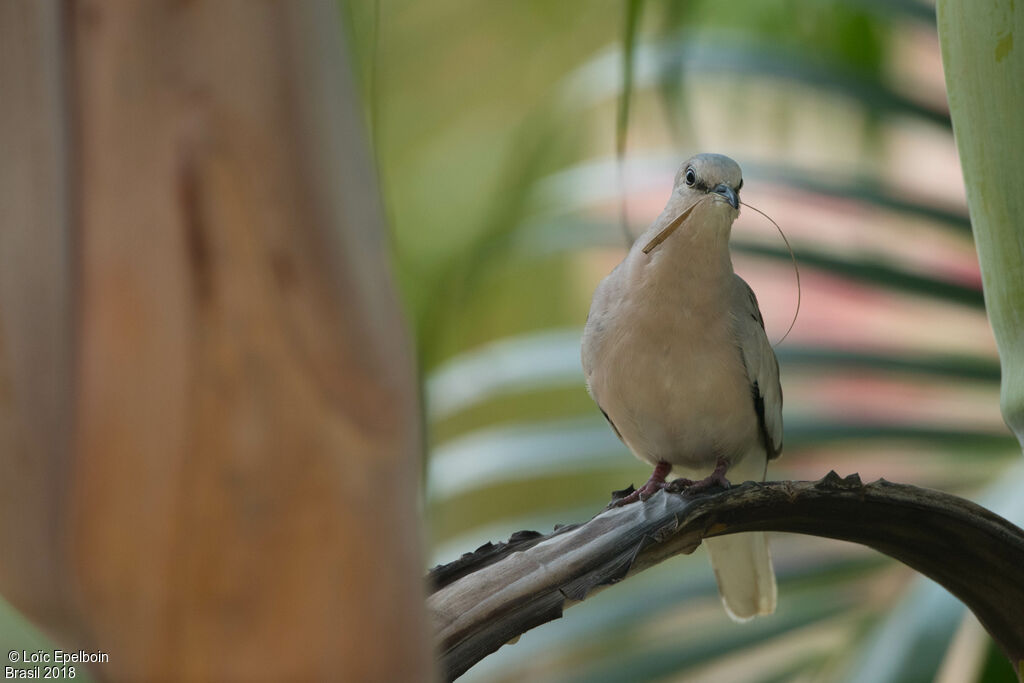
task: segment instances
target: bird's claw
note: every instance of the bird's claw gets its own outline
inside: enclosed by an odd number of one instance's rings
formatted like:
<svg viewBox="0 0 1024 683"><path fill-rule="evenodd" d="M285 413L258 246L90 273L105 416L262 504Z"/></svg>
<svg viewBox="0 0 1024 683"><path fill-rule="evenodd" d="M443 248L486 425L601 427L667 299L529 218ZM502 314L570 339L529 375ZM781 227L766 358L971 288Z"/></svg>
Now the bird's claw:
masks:
<svg viewBox="0 0 1024 683"><path fill-rule="evenodd" d="M716 469L712 474L705 478L698 481L682 478L673 480L668 486L669 492L684 494L694 494L702 492L716 486L727 490L731 488L731 484L722 472Z"/></svg>
<svg viewBox="0 0 1024 683"><path fill-rule="evenodd" d="M640 489L629 492L632 486L625 490L612 495L616 496L606 509L621 507L639 501L645 501L658 491L667 487L666 478L672 467L668 462L659 461L647 482Z"/></svg>
<svg viewBox="0 0 1024 683"><path fill-rule="evenodd" d="M666 490L672 493L681 493L690 487L696 484L697 482L693 480L685 478L678 478L670 482Z"/></svg>
<svg viewBox="0 0 1024 683"><path fill-rule="evenodd" d="M666 489L669 485L665 481L649 480L639 489L633 491L627 495L612 501L607 508L612 508L621 507L638 501L642 502L647 500L659 490Z"/></svg>

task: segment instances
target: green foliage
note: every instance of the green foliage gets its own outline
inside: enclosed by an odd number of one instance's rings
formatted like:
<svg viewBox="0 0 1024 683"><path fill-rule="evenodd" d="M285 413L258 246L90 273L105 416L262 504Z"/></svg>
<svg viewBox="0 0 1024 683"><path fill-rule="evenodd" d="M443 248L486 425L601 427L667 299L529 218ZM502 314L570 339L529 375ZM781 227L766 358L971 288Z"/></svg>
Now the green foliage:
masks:
<svg viewBox="0 0 1024 683"><path fill-rule="evenodd" d="M999 348L1005 380L1002 391L1002 413L1024 447L1024 313L1020 302L1024 301L1024 230L1020 221L1024 213L1024 162L1024 128L1019 124L1024 105L1024 90L1020 88L1024 65L1024 51L1019 47L1014 51L1014 33L1024 34L1024 9L1011 0L989 2L981 9L977 3L958 0L941 0L937 5L946 81L984 282L988 310Z"/></svg>
<svg viewBox="0 0 1024 683"><path fill-rule="evenodd" d="M786 453L769 470L769 478L817 478L834 467L980 497L1020 452L997 418L1000 366L989 336L965 204L943 174L954 147L943 92L904 88L907 47L934 52L934 14L916 0L739 0L732 2L648 0L488 3L390 1L353 4L354 29L389 214L393 217L397 273L417 332L430 431L425 502L434 560L444 560L517 530L581 520L602 508L611 489L642 481L649 473L620 445L584 392L577 345L594 285L622 257L621 204L634 233L659 211L678 163L696 151L723 151L741 160L749 194L788 229L804 275L806 312L779 353L786 399ZM480 663L464 680L659 680L725 670L718 680L853 680L865 662L883 658L877 682L938 672L963 612L877 553L814 539L774 538L780 586L779 615L737 626L723 616L703 551L668 563L588 600L565 619L544 626ZM751 269L768 322L784 331L793 296L787 252L745 223L733 233L738 269ZM813 213L827 239L800 225L804 209ZM835 226L854 221L858 231L837 234ZM907 163L915 153L938 162Z"/></svg>
<svg viewBox="0 0 1024 683"><path fill-rule="evenodd" d="M41 651L51 654L60 647L32 624L4 599L0 598L0 641L5 659L3 667L13 667L15 672L31 670L35 666L21 661L12 664L8 659L8 651L24 651L30 653ZM87 667L81 664L70 665L75 669L74 680L84 683L91 683L94 679ZM72 680L62 677L57 680ZM99 664L100 670L101 674L103 664Z"/></svg>

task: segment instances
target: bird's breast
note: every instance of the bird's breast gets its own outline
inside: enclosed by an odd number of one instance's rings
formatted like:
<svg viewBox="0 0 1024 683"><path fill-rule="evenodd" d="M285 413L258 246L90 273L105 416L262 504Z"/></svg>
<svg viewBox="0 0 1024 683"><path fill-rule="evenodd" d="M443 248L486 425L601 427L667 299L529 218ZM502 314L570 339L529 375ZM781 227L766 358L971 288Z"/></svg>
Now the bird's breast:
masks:
<svg viewBox="0 0 1024 683"><path fill-rule="evenodd" d="M757 441L757 425L750 385L733 333L727 305L696 292L693 296L672 297L659 306L648 300L642 305L629 301L612 302L599 322L602 328L600 348L591 350L596 360L588 378L592 393L622 435L624 441L638 457L654 464L660 460L696 469L713 466L718 457L738 457Z"/></svg>

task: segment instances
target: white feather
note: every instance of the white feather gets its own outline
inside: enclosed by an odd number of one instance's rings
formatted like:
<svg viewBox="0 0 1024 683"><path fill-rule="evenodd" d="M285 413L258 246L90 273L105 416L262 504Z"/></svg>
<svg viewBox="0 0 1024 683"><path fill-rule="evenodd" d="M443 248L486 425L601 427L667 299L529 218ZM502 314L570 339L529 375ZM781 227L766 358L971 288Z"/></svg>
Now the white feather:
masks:
<svg viewBox="0 0 1024 683"><path fill-rule="evenodd" d="M705 539L704 543L708 551L723 604L730 617L737 621L746 621L758 615L772 614L775 610L777 601L777 588L767 538L763 532L735 534ZM739 484L747 480L762 481L764 477L766 459L762 448L761 453L752 453L745 458L739 467L731 468L729 475L733 484Z"/></svg>

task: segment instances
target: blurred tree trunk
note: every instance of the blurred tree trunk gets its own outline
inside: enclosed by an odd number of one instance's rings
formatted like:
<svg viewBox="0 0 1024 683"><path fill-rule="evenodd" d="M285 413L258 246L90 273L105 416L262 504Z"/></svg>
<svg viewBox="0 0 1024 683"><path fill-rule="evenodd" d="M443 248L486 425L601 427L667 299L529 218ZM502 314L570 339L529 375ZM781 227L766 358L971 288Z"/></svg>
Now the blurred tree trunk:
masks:
<svg viewBox="0 0 1024 683"><path fill-rule="evenodd" d="M0 4L0 169L0 462L7 484L0 517L3 595L68 645L110 652L110 662L94 669L100 677L124 680L298 680L411 681L431 678L421 587L415 476L420 437L410 349L390 280L376 193L335 2L13 2Z"/></svg>
<svg viewBox="0 0 1024 683"><path fill-rule="evenodd" d="M67 119L59 9L55 2L0 2L0 189L0 461L4 474L3 494L0 498L0 539L4 560L0 562L0 587L6 597L47 624L66 626L70 620L65 578L59 574L64 560L56 532L66 518L65 473L70 462L72 321Z"/></svg>

